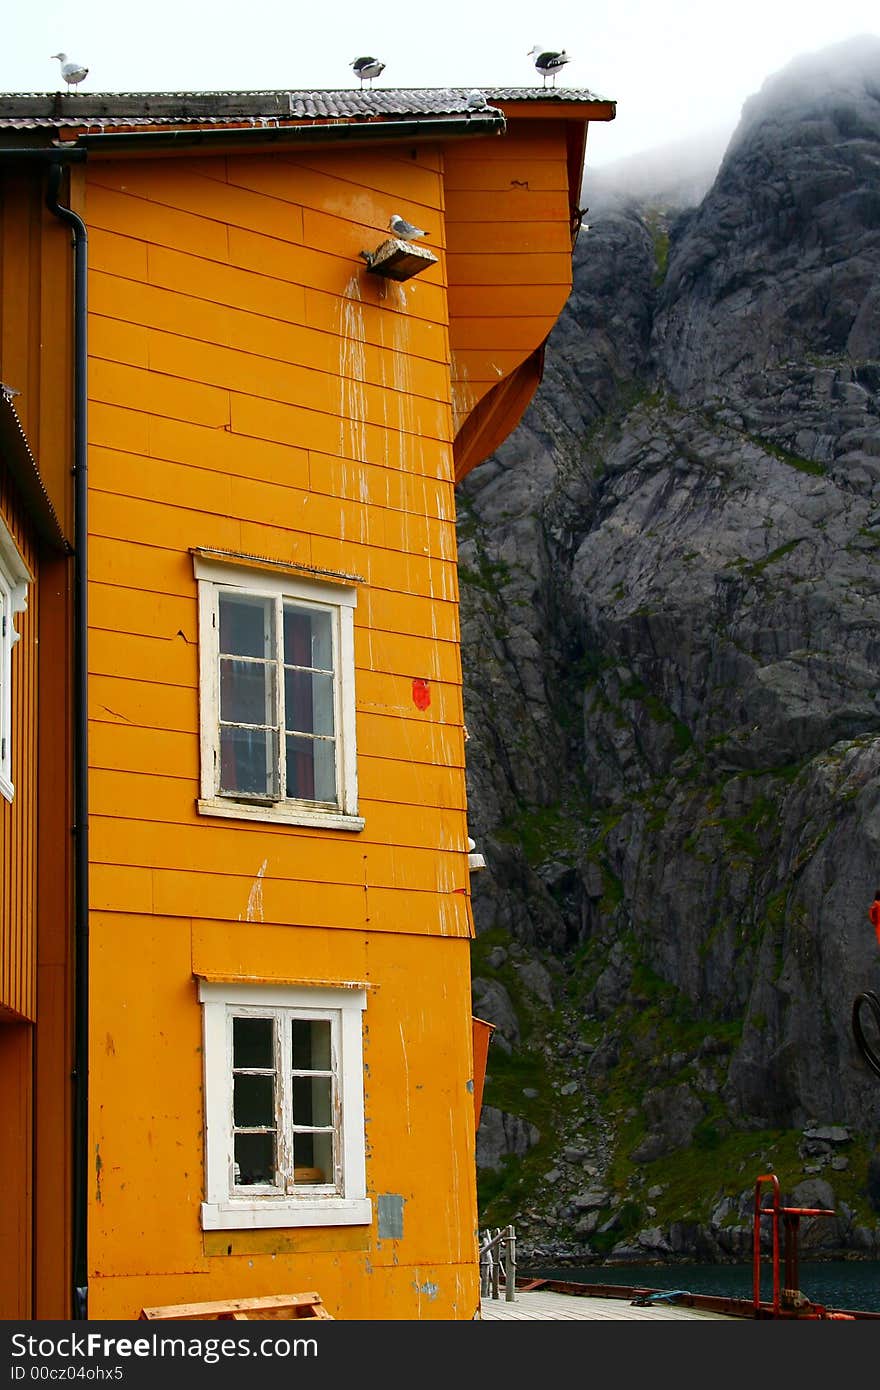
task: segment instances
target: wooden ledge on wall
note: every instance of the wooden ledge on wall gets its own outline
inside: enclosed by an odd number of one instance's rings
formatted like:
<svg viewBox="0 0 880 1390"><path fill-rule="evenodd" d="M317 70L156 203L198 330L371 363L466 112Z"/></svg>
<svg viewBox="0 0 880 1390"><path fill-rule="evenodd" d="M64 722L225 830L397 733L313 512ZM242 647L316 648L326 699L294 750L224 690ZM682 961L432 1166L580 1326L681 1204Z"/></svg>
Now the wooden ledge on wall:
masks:
<svg viewBox="0 0 880 1390"><path fill-rule="evenodd" d="M396 238L385 240L373 253L364 251L360 253L366 262L368 271L373 274L400 281L407 280L427 267L437 263L437 257L427 248Z"/></svg>

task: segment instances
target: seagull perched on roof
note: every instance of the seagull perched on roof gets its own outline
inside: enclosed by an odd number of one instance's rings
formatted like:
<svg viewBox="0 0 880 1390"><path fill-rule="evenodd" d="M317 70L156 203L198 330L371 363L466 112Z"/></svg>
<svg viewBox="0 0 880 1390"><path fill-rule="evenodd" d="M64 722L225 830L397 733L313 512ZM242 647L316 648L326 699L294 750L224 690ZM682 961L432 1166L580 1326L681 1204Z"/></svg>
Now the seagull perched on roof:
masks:
<svg viewBox="0 0 880 1390"><path fill-rule="evenodd" d="M74 61L68 59L66 53L60 52L50 56L59 60L61 65L61 74L65 82L70 86L75 86L84 80L88 73L89 69Z"/></svg>
<svg viewBox="0 0 880 1390"><path fill-rule="evenodd" d="M543 77L545 87L547 78L552 74L554 85L557 73L571 60L571 56L564 50L558 52L543 50L536 44L529 52L529 56L534 57L535 61L534 65L536 69Z"/></svg>
<svg viewBox="0 0 880 1390"><path fill-rule="evenodd" d="M357 58L350 64L359 78L362 87L365 79L369 80L371 86L373 77L378 77L383 72L386 65L374 57L370 56L362 56Z"/></svg>
<svg viewBox="0 0 880 1390"><path fill-rule="evenodd" d="M398 239L410 241L426 236L427 232L419 228L396 213L391 216L388 227Z"/></svg>
<svg viewBox="0 0 880 1390"><path fill-rule="evenodd" d="M468 92L466 100L467 109L471 111L485 110L488 106L488 102L484 92L478 89L473 89Z"/></svg>

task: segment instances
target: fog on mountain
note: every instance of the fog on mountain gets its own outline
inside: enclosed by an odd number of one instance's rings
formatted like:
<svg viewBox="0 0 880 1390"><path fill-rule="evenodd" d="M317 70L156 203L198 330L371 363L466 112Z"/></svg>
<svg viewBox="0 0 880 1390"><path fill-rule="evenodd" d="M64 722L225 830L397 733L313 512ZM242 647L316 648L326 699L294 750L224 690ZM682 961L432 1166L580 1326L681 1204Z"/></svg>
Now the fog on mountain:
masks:
<svg viewBox="0 0 880 1390"><path fill-rule="evenodd" d="M852 1040L851 1003L859 990L880 988L880 956L867 915L880 866L880 41L866 36L799 60L763 84L695 199L662 166L631 180L588 178L589 228L578 237L573 294L548 346L544 382L518 430L459 490L459 533L470 827L489 869L474 879L474 1012L496 1024L477 1146L483 1220L515 1223L522 1260L748 1259L754 1178L773 1164L787 1195L837 1214L804 1224L803 1253L880 1256L880 1087Z"/></svg>

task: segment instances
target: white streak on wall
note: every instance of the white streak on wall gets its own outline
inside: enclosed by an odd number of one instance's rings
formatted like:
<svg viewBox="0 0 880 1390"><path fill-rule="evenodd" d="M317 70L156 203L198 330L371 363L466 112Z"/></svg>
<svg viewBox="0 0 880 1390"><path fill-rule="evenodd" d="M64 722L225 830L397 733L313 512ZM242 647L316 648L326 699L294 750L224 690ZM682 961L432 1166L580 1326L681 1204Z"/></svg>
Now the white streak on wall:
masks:
<svg viewBox="0 0 880 1390"><path fill-rule="evenodd" d="M410 1081L408 1060L402 1022L399 1025L402 1053L404 1065L405 1081L404 1091L405 1095L406 1121L406 1129L408 1134L411 1134L410 1098Z"/></svg>
<svg viewBox="0 0 880 1390"><path fill-rule="evenodd" d="M259 869L250 890L244 920L249 922L264 921L264 910L262 885L268 861L264 860ZM238 920L243 920L240 913Z"/></svg>
<svg viewBox="0 0 880 1390"><path fill-rule="evenodd" d="M366 341L364 310L360 295L360 286L357 276L352 276L346 287L342 305L340 332L341 353L340 362L341 389L339 419L339 447L340 455L362 465L367 461L368 441L367 436ZM361 510L360 541L366 542L366 507ZM366 481L361 470L360 501L366 503ZM340 513L340 525L344 534L344 517Z"/></svg>
<svg viewBox="0 0 880 1390"><path fill-rule="evenodd" d="M468 379L469 374L467 367L463 364L458 364L459 380L452 380L452 401L454 432L456 435L477 403L477 393Z"/></svg>

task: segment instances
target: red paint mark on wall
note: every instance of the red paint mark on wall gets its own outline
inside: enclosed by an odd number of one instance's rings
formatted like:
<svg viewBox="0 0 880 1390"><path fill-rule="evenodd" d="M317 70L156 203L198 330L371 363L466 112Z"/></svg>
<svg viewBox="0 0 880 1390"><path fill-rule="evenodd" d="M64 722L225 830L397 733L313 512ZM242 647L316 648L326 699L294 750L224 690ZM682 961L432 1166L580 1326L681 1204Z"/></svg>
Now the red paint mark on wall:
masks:
<svg viewBox="0 0 880 1390"><path fill-rule="evenodd" d="M418 709L423 710L427 709L430 704L430 693L428 681L422 678L414 678L412 682L412 694L414 703Z"/></svg>

